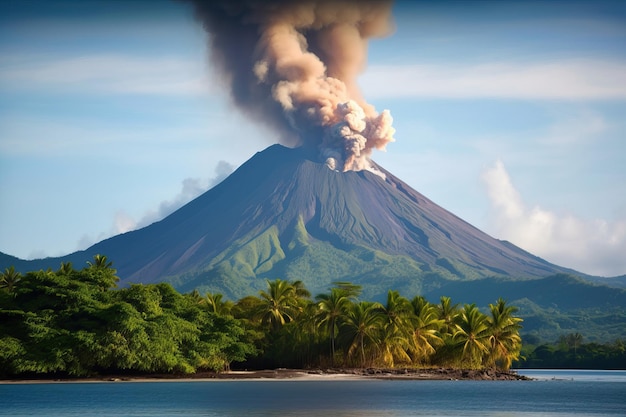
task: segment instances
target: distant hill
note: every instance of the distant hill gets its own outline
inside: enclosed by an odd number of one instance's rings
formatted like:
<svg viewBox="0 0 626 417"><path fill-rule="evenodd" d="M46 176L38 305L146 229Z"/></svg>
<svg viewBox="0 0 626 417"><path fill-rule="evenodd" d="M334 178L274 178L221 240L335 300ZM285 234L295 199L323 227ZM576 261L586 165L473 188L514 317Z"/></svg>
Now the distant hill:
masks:
<svg viewBox="0 0 626 417"><path fill-rule="evenodd" d="M341 173L330 169L305 150L274 145L255 155L221 183L162 220L144 228L107 239L85 250L58 258L24 261L6 255L0 256L0 266L15 265L18 270L57 268L63 260L81 267L96 254L103 254L113 261L123 284L168 281L181 291L194 290L219 292L232 299L252 294L265 287L265 279L302 280L314 294L325 291L333 281L349 281L364 286L364 297L382 299L388 289L396 289L409 296L424 294L431 296L447 295L464 302L494 302L499 295L511 300L523 299L544 312L553 304L559 309L575 305L587 308L625 308L624 290L593 285L588 282L597 279L550 263L507 242L492 238L431 201L381 167L377 167L382 175L366 171ZM584 277L587 281L576 280L577 291L563 292L560 286L569 289L571 276ZM605 295L591 298L589 294L599 292Z"/></svg>

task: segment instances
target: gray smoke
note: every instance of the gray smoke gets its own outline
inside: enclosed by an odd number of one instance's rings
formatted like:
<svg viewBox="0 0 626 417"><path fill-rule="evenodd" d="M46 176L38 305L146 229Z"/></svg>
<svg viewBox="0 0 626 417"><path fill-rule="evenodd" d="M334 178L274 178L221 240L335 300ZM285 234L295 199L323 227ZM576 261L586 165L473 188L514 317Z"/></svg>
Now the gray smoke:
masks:
<svg viewBox="0 0 626 417"><path fill-rule="evenodd" d="M248 1L218 0L190 0L195 6L197 16L208 33L212 52L211 61L218 69L223 82L228 86L234 103L250 116L275 128L280 134L280 141L288 145L302 145L316 150L328 165L342 171L370 169L369 157L373 149L384 150L387 143L394 141L392 119L387 110L379 113L362 98L355 78L365 68L368 38L388 35L391 30L391 1L345 0L252 0Z"/></svg>

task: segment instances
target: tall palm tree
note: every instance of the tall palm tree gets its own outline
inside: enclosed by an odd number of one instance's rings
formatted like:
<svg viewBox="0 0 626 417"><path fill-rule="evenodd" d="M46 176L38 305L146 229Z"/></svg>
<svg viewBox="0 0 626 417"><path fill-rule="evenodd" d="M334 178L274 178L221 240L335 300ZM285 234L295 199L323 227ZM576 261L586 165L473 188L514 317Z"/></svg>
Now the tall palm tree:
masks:
<svg viewBox="0 0 626 417"><path fill-rule="evenodd" d="M105 255L96 254L93 258L94 262L87 261L88 266L87 270L80 271L86 273L90 280L100 286L102 290L105 290L116 287L119 279L116 275L117 271L113 268L113 264Z"/></svg>
<svg viewBox="0 0 626 417"><path fill-rule="evenodd" d="M376 353L380 347L385 320L381 312L382 307L379 303L362 301L360 302L351 304L351 308L340 326L340 338L345 341L347 348L347 356L351 359L358 355L360 360L357 361L359 366L363 367L368 363L366 355L366 350L370 351L372 357Z"/></svg>
<svg viewBox="0 0 626 417"><path fill-rule="evenodd" d="M279 363L287 361L287 364L301 368L312 365L315 361L319 359L320 354L319 347L320 347L318 329L318 325L316 317L317 311L317 306L309 300L301 299L302 310L295 321L286 324L280 331L280 338L277 344L279 357L277 358Z"/></svg>
<svg viewBox="0 0 626 417"><path fill-rule="evenodd" d="M381 308L381 312L385 318L383 348L383 361L390 366L394 366L396 359L410 363L411 358L408 354L412 340L412 334L413 330L411 322L413 318L412 306L409 301L394 290L389 290L386 304Z"/></svg>
<svg viewBox="0 0 626 417"><path fill-rule="evenodd" d="M413 323L413 329L411 351L416 362L423 362L436 352L436 348L444 343L440 335L439 332L445 321L439 318L439 310L437 306L428 302L423 296L416 296L411 301L414 316Z"/></svg>
<svg viewBox="0 0 626 417"><path fill-rule="evenodd" d="M4 272L0 274L0 287L6 291L10 294L13 294L19 282L21 281L22 277L21 273L15 270L14 266L9 266L11 267L6 268Z"/></svg>
<svg viewBox="0 0 626 417"><path fill-rule="evenodd" d="M457 316L459 312L458 304L453 304L450 297L443 296L440 298L439 311L439 319L443 320L442 332L444 335L444 337L451 336L455 330L454 321Z"/></svg>
<svg viewBox="0 0 626 417"><path fill-rule="evenodd" d="M261 322L269 325L271 331L277 331L288 322L293 321L300 309L299 300L294 287L290 282L279 279L272 281L267 280L268 290L259 292L261 302L258 314Z"/></svg>
<svg viewBox="0 0 626 417"><path fill-rule="evenodd" d="M489 353L490 339L490 324L487 316L480 311L474 304L464 306L459 315L458 322L454 324L456 330L453 335L453 339L457 347L461 350L461 354L460 358L464 366L471 368L479 368L482 364L483 357Z"/></svg>
<svg viewBox="0 0 626 417"><path fill-rule="evenodd" d="M317 318L319 325L325 327L328 332L330 340L330 347L331 365L334 366L336 346L336 340L338 324L341 318L345 316L352 302L352 297L349 291L338 287L332 287L329 294L320 294L316 296L317 304Z"/></svg>
<svg viewBox="0 0 626 417"><path fill-rule="evenodd" d="M508 370L514 360L519 359L522 343L519 333L521 326L522 319L514 316L518 309L515 307L507 305L505 300L499 298L495 304L489 304L491 315L489 319L490 329L489 345L490 349L489 356L489 364L504 370Z"/></svg>

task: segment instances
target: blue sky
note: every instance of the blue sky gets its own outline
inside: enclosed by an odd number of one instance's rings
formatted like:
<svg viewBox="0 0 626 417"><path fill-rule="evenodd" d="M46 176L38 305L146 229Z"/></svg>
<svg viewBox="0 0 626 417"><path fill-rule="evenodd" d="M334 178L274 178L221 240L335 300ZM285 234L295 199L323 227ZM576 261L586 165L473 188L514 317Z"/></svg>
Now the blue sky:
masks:
<svg viewBox="0 0 626 417"><path fill-rule="evenodd" d="M498 239L506 239L552 262L592 274L608 276L626 274L626 5L621 2L589 1L529 2L465 2L407 2L394 5L395 31L390 36L370 42L368 65L359 80L364 96L380 110L389 109L394 119L396 141L372 158L438 204ZM249 121L234 109L210 66L206 36L187 3L163 1L64 1L0 1L0 251L24 258L62 255L84 248L107 237L149 224L201 193L253 155L276 141L276 134Z"/></svg>

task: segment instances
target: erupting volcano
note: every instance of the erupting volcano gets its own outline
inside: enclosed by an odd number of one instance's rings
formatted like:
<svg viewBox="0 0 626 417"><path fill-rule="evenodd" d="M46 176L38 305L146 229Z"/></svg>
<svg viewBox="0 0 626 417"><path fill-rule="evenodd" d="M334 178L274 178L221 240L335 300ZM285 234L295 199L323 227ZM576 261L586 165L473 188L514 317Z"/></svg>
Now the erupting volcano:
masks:
<svg viewBox="0 0 626 417"><path fill-rule="evenodd" d="M211 63L219 70L235 104L253 118L276 129L282 143L291 146L303 146L313 149L329 168L344 171L373 170L369 158L373 149L384 150L388 143L394 141L391 114L386 110L379 113L364 100L357 86L356 77L365 68L368 38L383 36L391 32L391 2L362 0L262 1L234 2L230 0L209 1L194 1L196 14L209 34L212 52Z"/></svg>
<svg viewBox="0 0 626 417"><path fill-rule="evenodd" d="M61 258L32 261L30 267L56 267L61 260L81 265L97 254L104 254L114 261L123 283L169 281L181 290L204 289L221 292L230 297L243 297L265 286L264 278L280 278L303 281L313 292L324 289L333 281L352 281L365 286L364 293L374 296L394 287L416 293L451 280L471 280L489 277L533 278L571 270L555 266L506 242L493 239L427 199L370 159L373 149L383 150L393 138L392 118L387 110L379 112L360 95L355 79L365 65L368 38L387 35L391 29L391 1L344 0L252 0L243 2L190 0L211 41L211 59L236 106L251 117L274 128L284 145L274 145L253 157L219 185L162 220L147 227L111 238L82 251Z"/></svg>

